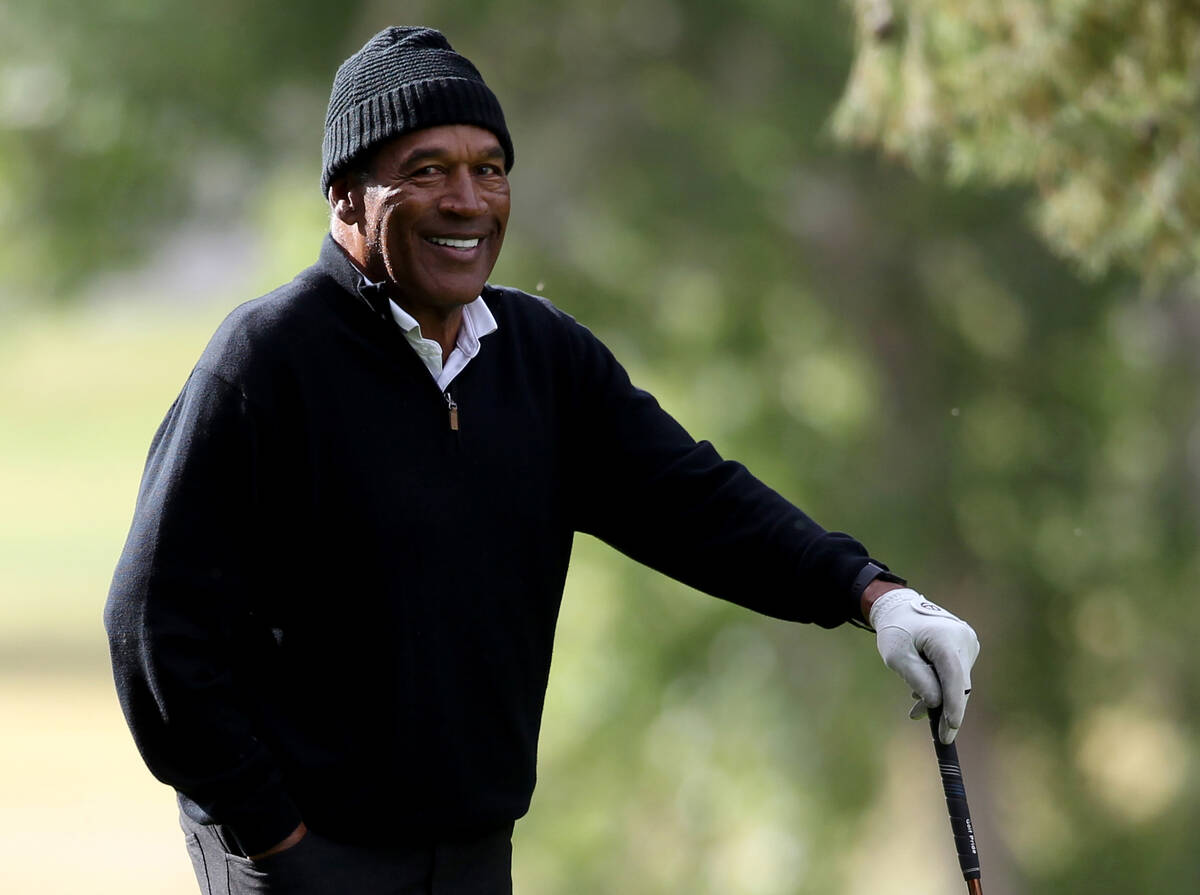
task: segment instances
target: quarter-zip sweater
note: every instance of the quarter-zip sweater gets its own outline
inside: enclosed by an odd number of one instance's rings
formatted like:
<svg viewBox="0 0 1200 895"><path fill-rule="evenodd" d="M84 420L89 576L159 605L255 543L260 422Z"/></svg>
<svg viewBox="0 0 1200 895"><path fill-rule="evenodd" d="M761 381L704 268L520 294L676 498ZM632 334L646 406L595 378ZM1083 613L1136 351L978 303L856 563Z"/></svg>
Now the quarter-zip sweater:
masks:
<svg viewBox="0 0 1200 895"><path fill-rule="evenodd" d="M547 301L509 288L486 286L483 295L499 326L451 387L460 425L452 429L446 400L390 318L382 290L359 289L359 274L328 237L317 263L282 288L233 310L213 337L153 439L129 536L114 577L105 614L120 700L143 757L155 775L178 790L183 810L199 822L227 824L249 854L279 842L302 820L333 839L371 843L404 835L451 837L501 827L526 813L534 786L536 748L558 611L575 531L592 533L634 558L712 595L779 618L834 627L852 615L851 583L870 557L857 540L826 530L706 442L695 442L622 368L595 335Z"/></svg>

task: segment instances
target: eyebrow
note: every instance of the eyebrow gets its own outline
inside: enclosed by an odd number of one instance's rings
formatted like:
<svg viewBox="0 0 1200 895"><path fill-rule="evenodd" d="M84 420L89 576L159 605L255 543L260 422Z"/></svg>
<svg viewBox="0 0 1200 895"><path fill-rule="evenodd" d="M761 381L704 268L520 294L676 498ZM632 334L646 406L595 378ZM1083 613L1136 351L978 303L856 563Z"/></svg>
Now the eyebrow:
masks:
<svg viewBox="0 0 1200 895"><path fill-rule="evenodd" d="M419 146L406 155L401 162L401 167L406 168L420 160L441 158L449 154L449 150L441 146ZM501 160L506 158L506 153L498 143L492 145L480 156L485 160Z"/></svg>

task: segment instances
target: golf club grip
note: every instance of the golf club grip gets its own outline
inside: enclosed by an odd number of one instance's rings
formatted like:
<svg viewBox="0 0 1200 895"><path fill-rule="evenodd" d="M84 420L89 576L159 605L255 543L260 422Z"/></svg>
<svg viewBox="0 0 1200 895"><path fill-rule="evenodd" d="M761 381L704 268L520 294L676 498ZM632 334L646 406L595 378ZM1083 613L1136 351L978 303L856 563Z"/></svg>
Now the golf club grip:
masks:
<svg viewBox="0 0 1200 895"><path fill-rule="evenodd" d="M929 720L957 854L965 880L979 880L981 875L972 822L970 816L965 787L956 747L953 743L946 745L940 741L938 729L941 712L940 708L929 710Z"/></svg>

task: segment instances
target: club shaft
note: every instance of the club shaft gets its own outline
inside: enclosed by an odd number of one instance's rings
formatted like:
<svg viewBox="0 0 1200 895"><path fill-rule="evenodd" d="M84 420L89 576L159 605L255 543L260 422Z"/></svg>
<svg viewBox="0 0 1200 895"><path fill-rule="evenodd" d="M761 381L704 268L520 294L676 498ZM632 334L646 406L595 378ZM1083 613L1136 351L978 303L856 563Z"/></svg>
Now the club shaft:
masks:
<svg viewBox="0 0 1200 895"><path fill-rule="evenodd" d="M929 720L943 788L958 858L970 895L982 895L980 865L961 767L955 744L941 744L938 729L941 712L939 708L929 711Z"/></svg>

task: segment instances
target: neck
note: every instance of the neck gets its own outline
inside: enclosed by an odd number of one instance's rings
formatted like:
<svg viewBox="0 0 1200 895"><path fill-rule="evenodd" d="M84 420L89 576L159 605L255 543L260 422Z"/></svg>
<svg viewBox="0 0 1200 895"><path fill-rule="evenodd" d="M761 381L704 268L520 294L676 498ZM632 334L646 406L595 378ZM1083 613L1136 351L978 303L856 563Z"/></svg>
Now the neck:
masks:
<svg viewBox="0 0 1200 895"><path fill-rule="evenodd" d="M342 250L360 272L366 275L366 245L361 233L358 229L345 224L335 218L331 223L331 235L334 241Z"/></svg>
<svg viewBox="0 0 1200 895"><path fill-rule="evenodd" d="M410 307L402 300L393 296L393 300L419 323L422 337L435 341L441 346L443 363L447 360L457 344L457 340L463 317L462 305L444 312L421 308Z"/></svg>

